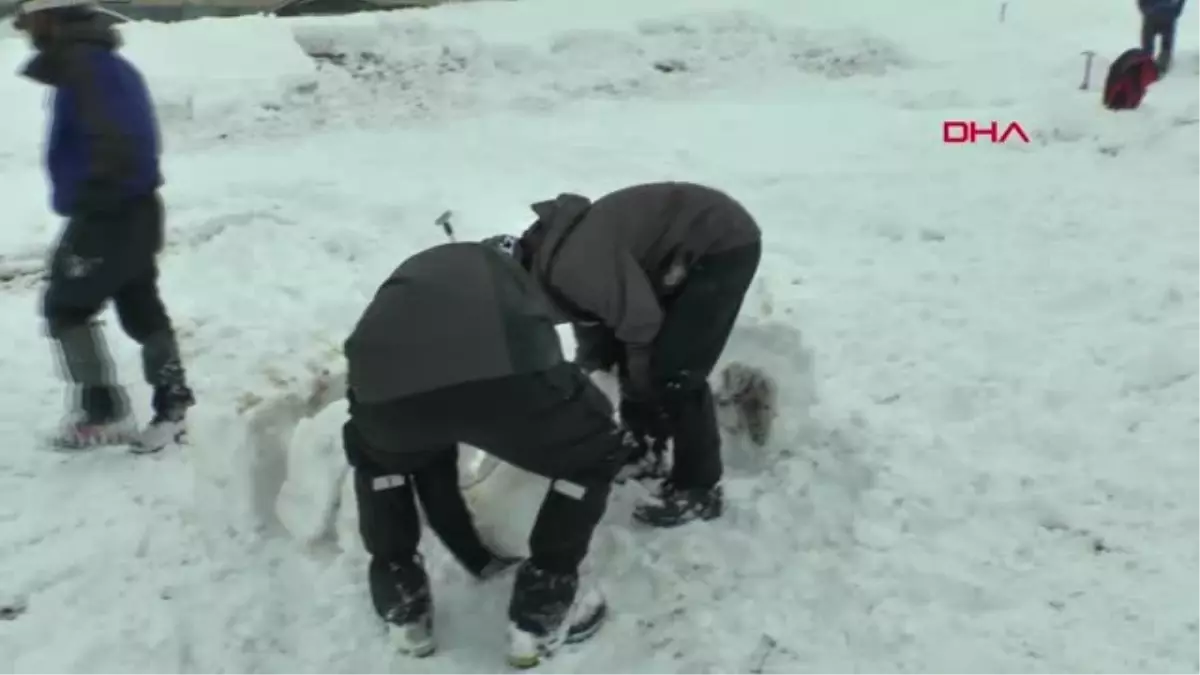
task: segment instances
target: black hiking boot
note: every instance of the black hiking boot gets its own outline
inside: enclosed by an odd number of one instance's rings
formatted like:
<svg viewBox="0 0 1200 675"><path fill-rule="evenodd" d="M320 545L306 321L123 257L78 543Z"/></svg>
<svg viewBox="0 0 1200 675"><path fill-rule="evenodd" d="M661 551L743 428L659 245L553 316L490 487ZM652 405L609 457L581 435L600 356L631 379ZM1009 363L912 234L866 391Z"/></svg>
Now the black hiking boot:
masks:
<svg viewBox="0 0 1200 675"><path fill-rule="evenodd" d="M719 517L723 514L724 503L723 492L719 484L710 488L678 488L668 482L663 485L656 497L635 507L633 514L635 520L649 526L663 528L675 527L697 520L709 521Z"/></svg>
<svg viewBox="0 0 1200 675"><path fill-rule="evenodd" d="M428 577L424 569L422 558L418 555L409 561L389 562L373 558L369 568L369 589L376 611L387 624L389 636L396 649L404 654L419 658L431 655L436 649L433 631L433 606Z"/></svg>
<svg viewBox="0 0 1200 675"><path fill-rule="evenodd" d="M77 410L66 419L51 439L51 445L57 450L81 450L104 446L127 445L137 440L138 432L134 418L130 411L127 396L123 388L118 386L85 386L79 388Z"/></svg>
<svg viewBox="0 0 1200 675"><path fill-rule="evenodd" d="M598 589L580 588L578 574L559 574L543 571L527 561L519 567L509 608L508 661L512 667L522 669L535 667L565 644L576 644L587 640L597 633L607 617L607 602Z"/></svg>

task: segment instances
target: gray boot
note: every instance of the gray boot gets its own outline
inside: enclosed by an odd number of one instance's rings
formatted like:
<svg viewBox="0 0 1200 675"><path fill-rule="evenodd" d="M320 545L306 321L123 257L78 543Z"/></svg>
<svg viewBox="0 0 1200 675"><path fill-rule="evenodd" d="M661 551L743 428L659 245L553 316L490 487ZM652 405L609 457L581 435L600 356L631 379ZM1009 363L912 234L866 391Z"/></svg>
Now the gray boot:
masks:
<svg viewBox="0 0 1200 675"><path fill-rule="evenodd" d="M73 400L67 418L49 441L54 447L66 450L74 450L111 445L126 445L136 440L137 432L135 423L130 413L128 398L123 388L115 383L114 370L101 327L94 321L64 328L54 334L61 365L70 387Z"/></svg>

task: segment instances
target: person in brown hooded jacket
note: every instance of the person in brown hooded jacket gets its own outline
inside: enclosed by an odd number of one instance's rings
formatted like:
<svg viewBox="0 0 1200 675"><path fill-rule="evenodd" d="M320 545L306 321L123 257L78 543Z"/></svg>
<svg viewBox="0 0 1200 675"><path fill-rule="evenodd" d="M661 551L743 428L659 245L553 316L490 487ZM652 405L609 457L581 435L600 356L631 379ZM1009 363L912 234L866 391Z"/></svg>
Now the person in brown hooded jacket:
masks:
<svg viewBox="0 0 1200 675"><path fill-rule="evenodd" d="M669 527L695 520L717 518L723 510L721 445L713 396L708 380L725 346L761 258L761 232L753 217L736 200L716 189L683 181L633 185L592 201L572 193L532 205L538 220L520 237L519 257L549 297L573 323L578 344L576 360L587 372L618 366L621 383L620 415L624 424L638 438L640 449L633 458L642 462L661 452L668 437L672 443L673 465L655 500L637 507L634 517L649 525Z"/></svg>
<svg viewBox="0 0 1200 675"><path fill-rule="evenodd" d="M529 538L530 557L518 565L509 610L509 662L516 667L531 667L565 642L579 642L593 635L606 617L606 603L598 590L581 588L578 570L606 508L612 482L634 446L631 437L616 423L612 404L579 367L563 358L552 308L527 272L512 258L512 241L496 246L477 242L444 244L419 252L402 263L378 290L343 346L348 368L349 419L343 429L344 448L353 469L362 540L371 557L368 578L373 603L401 651L420 657L434 652L431 585L418 549L421 527L416 501L421 502L428 524L469 573L483 580L518 562L485 547L473 523L458 483L458 443L468 443L523 469L553 479Z"/></svg>

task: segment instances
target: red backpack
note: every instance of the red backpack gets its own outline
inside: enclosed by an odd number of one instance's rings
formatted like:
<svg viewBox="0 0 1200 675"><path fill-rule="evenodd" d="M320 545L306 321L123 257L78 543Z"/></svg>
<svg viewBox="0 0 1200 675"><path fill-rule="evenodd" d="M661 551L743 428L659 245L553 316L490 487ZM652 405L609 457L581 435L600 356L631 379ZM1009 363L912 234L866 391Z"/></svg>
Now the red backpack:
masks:
<svg viewBox="0 0 1200 675"><path fill-rule="evenodd" d="M1138 108L1149 86L1158 79L1158 69L1152 57L1138 47L1126 51L1111 64L1103 92L1103 105L1110 110L1125 110Z"/></svg>

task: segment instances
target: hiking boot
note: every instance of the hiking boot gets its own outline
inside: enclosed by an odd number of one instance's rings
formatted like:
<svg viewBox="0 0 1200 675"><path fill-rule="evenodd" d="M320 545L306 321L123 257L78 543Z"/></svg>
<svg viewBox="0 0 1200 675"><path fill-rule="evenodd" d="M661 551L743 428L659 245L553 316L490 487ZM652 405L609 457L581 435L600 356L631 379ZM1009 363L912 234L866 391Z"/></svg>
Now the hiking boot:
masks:
<svg viewBox="0 0 1200 675"><path fill-rule="evenodd" d="M708 488L679 488L668 482L664 484L656 497L635 507L633 514L635 520L652 527L667 528L679 526L697 520L712 520L722 515L724 506L723 491L719 485Z"/></svg>
<svg viewBox="0 0 1200 675"><path fill-rule="evenodd" d="M130 411L127 395L121 386L84 386L77 389L77 411L69 415L50 441L52 446L61 450L83 450L102 446L125 445L137 439L136 422Z"/></svg>
<svg viewBox="0 0 1200 675"><path fill-rule="evenodd" d="M390 640L398 651L407 655L420 658L433 654L436 648L433 631L433 607L428 577L424 569L422 558L418 555L409 561L389 562L373 557L369 569L369 587L373 603L377 612L386 623Z"/></svg>
<svg viewBox="0 0 1200 675"><path fill-rule="evenodd" d="M1163 52L1155 61L1159 79L1162 79L1168 72L1171 66L1172 59L1171 54Z"/></svg>
<svg viewBox="0 0 1200 675"><path fill-rule="evenodd" d="M130 441L130 452L137 454L150 454L158 452L170 445L181 445L187 443L187 434L186 421L183 417L173 418L156 414L148 425Z"/></svg>
<svg viewBox="0 0 1200 675"><path fill-rule="evenodd" d="M508 662L512 667L522 669L535 667L551 656L564 645L584 642L597 633L607 617L607 602L598 589L588 588L581 589L577 573L564 574L545 571L526 561L518 569L509 611L508 642Z"/></svg>
<svg viewBox="0 0 1200 675"><path fill-rule="evenodd" d="M186 411L196 402L190 389L185 386L176 385L168 387L156 387L152 400L152 406L155 411L151 421L130 445L131 452L138 454L148 454L158 452L171 444L180 445L187 443Z"/></svg>
<svg viewBox="0 0 1200 675"><path fill-rule="evenodd" d="M66 420L49 441L55 449L76 451L104 446L121 446L137 441L138 434L134 418L127 414L113 419L93 419L84 414L78 414Z"/></svg>

